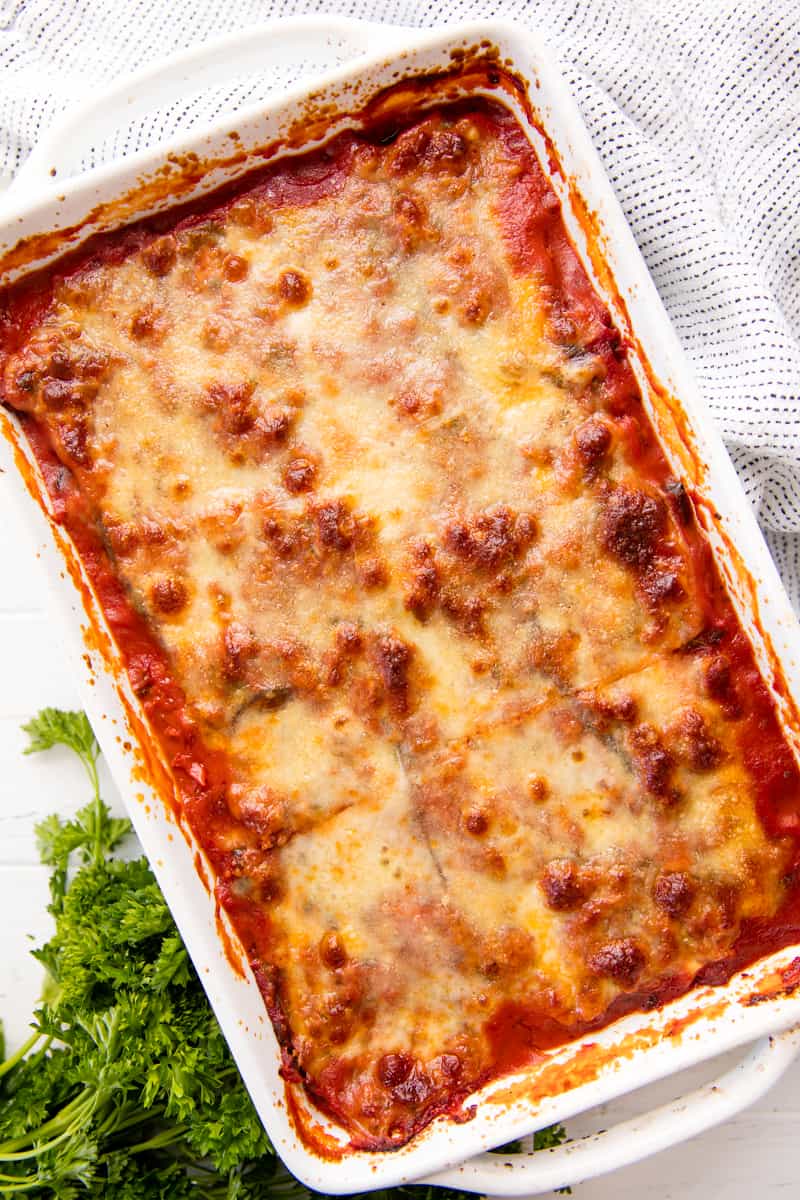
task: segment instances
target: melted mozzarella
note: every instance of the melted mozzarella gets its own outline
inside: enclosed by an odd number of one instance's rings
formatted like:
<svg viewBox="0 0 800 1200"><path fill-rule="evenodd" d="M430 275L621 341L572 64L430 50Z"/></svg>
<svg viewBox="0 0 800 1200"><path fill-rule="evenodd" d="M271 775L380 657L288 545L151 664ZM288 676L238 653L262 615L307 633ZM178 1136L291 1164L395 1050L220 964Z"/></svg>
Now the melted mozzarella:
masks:
<svg viewBox="0 0 800 1200"><path fill-rule="evenodd" d="M105 365L89 403L91 467L75 467L125 586L163 644L207 745L228 756L231 813L284 885L267 908L281 1004L310 1085L325 1094L325 1070L344 1063L360 1092L337 1091L352 1127L387 1134L386 1093L375 1066L387 1051L411 1055L436 1082L449 1052L473 1081L492 1066L486 1023L508 1001L527 1005L566 1028L598 1019L617 995L727 954L743 917L775 911L786 853L763 834L731 722L705 694L694 658L673 654L704 627L688 533L629 453L632 422L603 409L602 360L587 346L578 355L554 326L551 293L536 273L514 270L497 212L498 198L520 167L488 129L463 116L458 127L472 150L463 171L402 176L375 150L330 194L308 205L275 207L268 232L256 233L227 209L175 236L175 263L161 275L149 270L146 250L65 283L40 336L102 355ZM663 874L691 878L692 898L677 918L657 899ZM588 421L603 418L609 445L584 463L576 447ZM609 526L609 498L636 496L633 524ZM60 418L38 394L30 404L59 440ZM655 567L676 577L670 593L652 600ZM661 559L636 537L649 519L658 530ZM400 200L419 215L410 234L398 221Z"/></svg>

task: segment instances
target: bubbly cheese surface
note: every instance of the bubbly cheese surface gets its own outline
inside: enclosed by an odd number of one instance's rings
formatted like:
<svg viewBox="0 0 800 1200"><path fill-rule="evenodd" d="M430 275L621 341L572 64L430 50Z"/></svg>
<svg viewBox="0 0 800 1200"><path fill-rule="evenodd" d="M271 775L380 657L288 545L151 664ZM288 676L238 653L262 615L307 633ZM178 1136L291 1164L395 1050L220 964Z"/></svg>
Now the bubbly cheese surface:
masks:
<svg viewBox="0 0 800 1200"><path fill-rule="evenodd" d="M756 733L784 744L680 482L672 477L649 424L622 344L566 236L555 196L521 130L499 107L463 106L415 120L390 142L345 134L326 151L269 169L222 203L128 233L123 253L94 252L47 282L47 303L24 330L7 320L4 397L43 430L72 490L71 513L97 540L133 614L147 628L183 703L160 704L161 675L130 651L129 674L164 741L186 735L189 750L169 760L193 824L217 871L219 895L241 933L292 1066L360 1145L394 1146L491 1075L636 1006L688 987L703 966L730 956L748 918L772 919L785 901L793 844L764 826L748 747ZM798 793L796 767L786 767L785 795Z"/></svg>

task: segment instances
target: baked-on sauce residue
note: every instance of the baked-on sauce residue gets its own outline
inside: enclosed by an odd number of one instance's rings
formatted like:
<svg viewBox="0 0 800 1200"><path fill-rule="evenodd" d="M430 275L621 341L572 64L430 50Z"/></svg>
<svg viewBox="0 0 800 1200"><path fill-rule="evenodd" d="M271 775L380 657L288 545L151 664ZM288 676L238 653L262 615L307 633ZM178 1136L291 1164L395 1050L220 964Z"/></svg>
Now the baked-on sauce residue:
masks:
<svg viewBox="0 0 800 1200"><path fill-rule="evenodd" d="M464 1116L463 1100L479 1085L634 1010L648 1010L798 939L800 777L684 486L672 475L646 415L623 341L568 239L558 201L517 120L497 102L466 99L338 135L319 151L269 164L225 192L100 238L2 295L3 401L17 411L43 472L56 519L74 540L174 782L180 809L212 864L216 896L246 949L283 1050L285 1072L346 1128L355 1147L394 1149L442 1112Z"/></svg>

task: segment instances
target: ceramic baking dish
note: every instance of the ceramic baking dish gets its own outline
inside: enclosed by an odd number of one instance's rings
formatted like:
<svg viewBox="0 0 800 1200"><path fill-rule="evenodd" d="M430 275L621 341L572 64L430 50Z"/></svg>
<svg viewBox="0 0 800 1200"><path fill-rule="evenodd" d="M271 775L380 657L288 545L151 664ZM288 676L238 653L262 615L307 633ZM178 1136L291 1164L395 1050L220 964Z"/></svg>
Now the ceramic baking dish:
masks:
<svg viewBox="0 0 800 1200"><path fill-rule="evenodd" d="M726 452L701 400L649 275L576 108L542 42L508 23L489 22L418 31L325 17L276 22L180 55L119 84L62 120L36 149L3 201L0 232L0 280L10 282L91 234L205 192L247 171L255 152L284 138L286 154L357 120L358 109L378 90L407 76L450 71L476 57L494 55L521 88L507 90L502 71L481 86L513 108L549 169L576 246L628 342L645 399L672 465L697 497L698 517L710 539L795 751L800 741L796 702L800 695L800 630ZM495 1194L524 1195L600 1174L697 1133L753 1101L781 1074L797 1050L789 1030L800 1018L800 946L786 948L736 976L724 987L698 989L650 1014L633 1014L474 1094L475 1115L464 1124L440 1117L406 1146L394 1152L352 1151L345 1135L281 1074L279 1049L259 991L194 864L200 851L172 815L154 771L158 754L70 542L49 518L46 492L13 416L1 408L0 469L7 471L32 543L47 571L66 646L73 654L87 712L261 1117L278 1152L301 1180L325 1193L349 1193L422 1178ZM236 113L197 133L70 178L86 153L142 113L204 87L272 67L317 75ZM615 1129L548 1152L508 1157L478 1153L760 1038L737 1067L692 1095ZM467 87L454 75L452 90ZM321 63L338 64L319 75Z"/></svg>

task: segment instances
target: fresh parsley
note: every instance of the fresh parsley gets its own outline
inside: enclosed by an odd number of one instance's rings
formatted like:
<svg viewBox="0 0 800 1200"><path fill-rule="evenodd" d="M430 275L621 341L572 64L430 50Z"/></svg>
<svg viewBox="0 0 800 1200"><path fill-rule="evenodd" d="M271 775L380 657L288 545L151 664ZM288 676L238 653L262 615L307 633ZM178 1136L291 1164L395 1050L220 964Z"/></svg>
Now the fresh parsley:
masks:
<svg viewBox="0 0 800 1200"><path fill-rule="evenodd" d="M554 1148L559 1146L568 1139L563 1125L559 1124L555 1124L535 1132L533 1136L533 1147L534 1151Z"/></svg>
<svg viewBox="0 0 800 1200"><path fill-rule="evenodd" d="M311 1200L315 1196L287 1172L266 1137L146 859L123 861L112 854L131 829L128 821L112 817L100 794L97 744L85 714L46 708L24 727L30 738L27 754L63 745L74 751L84 765L91 787L91 800L70 821L54 815L41 822L36 831L42 861L51 868L49 909L55 920L55 934L35 955L48 971L44 994L32 1021L33 1033L23 1047L0 1063L0 1196L64 1200L106 1197L121 1200ZM370 1194L378 1200L468 1200L468 1193L409 1185ZM557 1145L566 1135L559 1125L535 1134L535 1148Z"/></svg>

